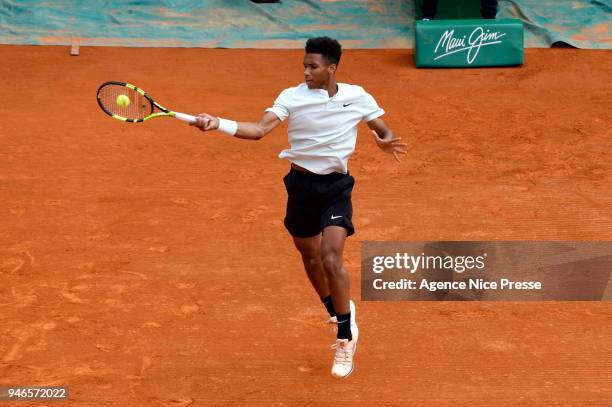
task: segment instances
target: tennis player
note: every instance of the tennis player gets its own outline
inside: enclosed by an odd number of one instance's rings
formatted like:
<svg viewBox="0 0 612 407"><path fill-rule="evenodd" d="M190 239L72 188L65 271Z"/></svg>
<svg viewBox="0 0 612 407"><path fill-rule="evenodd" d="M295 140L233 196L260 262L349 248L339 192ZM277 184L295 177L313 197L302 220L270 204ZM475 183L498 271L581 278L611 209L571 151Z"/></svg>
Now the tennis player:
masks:
<svg viewBox="0 0 612 407"><path fill-rule="evenodd" d="M342 264L345 239L353 234L351 194L355 180L348 172L348 160L355 148L358 125L363 119L371 130L378 147L399 161L399 154L406 154L405 147L380 118L384 113L372 96L359 86L336 82L336 73L341 55L341 46L338 41L325 36L307 40L303 62L305 83L283 90L274 103L258 122L237 122L201 113L194 125L203 131L217 130L242 139L259 140L287 118L290 148L282 151L278 157L290 160L290 171L284 178L288 199L284 223L301 257L309 279L330 315L328 322L337 325L337 339L334 345L335 355L331 371L333 376L341 378L349 376L354 369L354 356L359 336L354 302L350 298L349 276Z"/></svg>

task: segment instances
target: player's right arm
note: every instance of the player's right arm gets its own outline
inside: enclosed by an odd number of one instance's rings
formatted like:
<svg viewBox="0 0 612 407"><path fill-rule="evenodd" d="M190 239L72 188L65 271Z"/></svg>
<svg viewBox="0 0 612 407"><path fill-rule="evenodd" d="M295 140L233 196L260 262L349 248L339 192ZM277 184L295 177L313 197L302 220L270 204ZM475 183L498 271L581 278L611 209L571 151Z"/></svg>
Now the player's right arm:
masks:
<svg viewBox="0 0 612 407"><path fill-rule="evenodd" d="M253 140L258 140L262 138L281 123L281 121L275 113L270 112L266 112L258 122L238 122L236 132L234 136L238 138ZM202 113L197 116L197 121L191 124L203 131L219 130L220 119L205 113Z"/></svg>

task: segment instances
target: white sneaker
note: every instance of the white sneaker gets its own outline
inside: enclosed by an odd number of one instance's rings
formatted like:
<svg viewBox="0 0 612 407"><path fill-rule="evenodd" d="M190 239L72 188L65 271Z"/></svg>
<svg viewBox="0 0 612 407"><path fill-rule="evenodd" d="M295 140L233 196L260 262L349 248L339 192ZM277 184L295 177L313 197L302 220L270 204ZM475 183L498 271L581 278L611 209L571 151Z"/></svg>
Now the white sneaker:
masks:
<svg viewBox="0 0 612 407"><path fill-rule="evenodd" d="M349 305L350 305L351 317L351 333L356 344L357 338L359 334L359 330L357 325L356 322L356 307L353 301L351 299Z"/></svg>
<svg viewBox="0 0 612 407"><path fill-rule="evenodd" d="M357 343L357 337L353 335L353 340L349 341L346 339L337 339L335 344L331 346L335 351L334 360L331 371L332 376L339 378L346 378L354 371L354 355L356 351Z"/></svg>
<svg viewBox="0 0 612 407"><path fill-rule="evenodd" d="M335 344L331 348L336 350L331 372L332 376L339 378L345 378L349 376L354 369L354 356L356 352L359 334L359 330L356 321L356 308L354 303L351 299L350 303L351 319L351 332L352 338L351 342L346 339L337 339ZM328 320L328 323L332 318L336 318L335 322L337 327L337 317L333 317Z"/></svg>

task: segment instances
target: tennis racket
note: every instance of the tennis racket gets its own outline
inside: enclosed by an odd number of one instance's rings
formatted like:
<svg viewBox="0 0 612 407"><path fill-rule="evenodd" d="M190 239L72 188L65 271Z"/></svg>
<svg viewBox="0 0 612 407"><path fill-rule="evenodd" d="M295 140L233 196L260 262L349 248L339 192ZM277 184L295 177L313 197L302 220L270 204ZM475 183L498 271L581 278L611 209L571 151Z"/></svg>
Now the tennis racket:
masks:
<svg viewBox="0 0 612 407"><path fill-rule="evenodd" d="M109 81L104 83L98 88L97 95L97 100L100 107L105 113L118 120L133 123L143 122L152 118L161 117L174 117L185 122L192 123L196 121L196 117L188 114L176 112L169 110L153 100L145 91L133 85L122 82Z"/></svg>

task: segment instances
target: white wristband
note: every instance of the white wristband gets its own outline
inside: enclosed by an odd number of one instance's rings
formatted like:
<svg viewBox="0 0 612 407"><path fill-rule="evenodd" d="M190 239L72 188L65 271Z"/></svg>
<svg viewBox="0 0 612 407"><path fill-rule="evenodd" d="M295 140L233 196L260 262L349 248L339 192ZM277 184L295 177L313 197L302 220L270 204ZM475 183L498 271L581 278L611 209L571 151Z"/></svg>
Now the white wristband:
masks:
<svg viewBox="0 0 612 407"><path fill-rule="evenodd" d="M238 127L238 123L235 121L218 118L219 122L218 130L225 133L231 135L229 136L233 136L236 134Z"/></svg>

